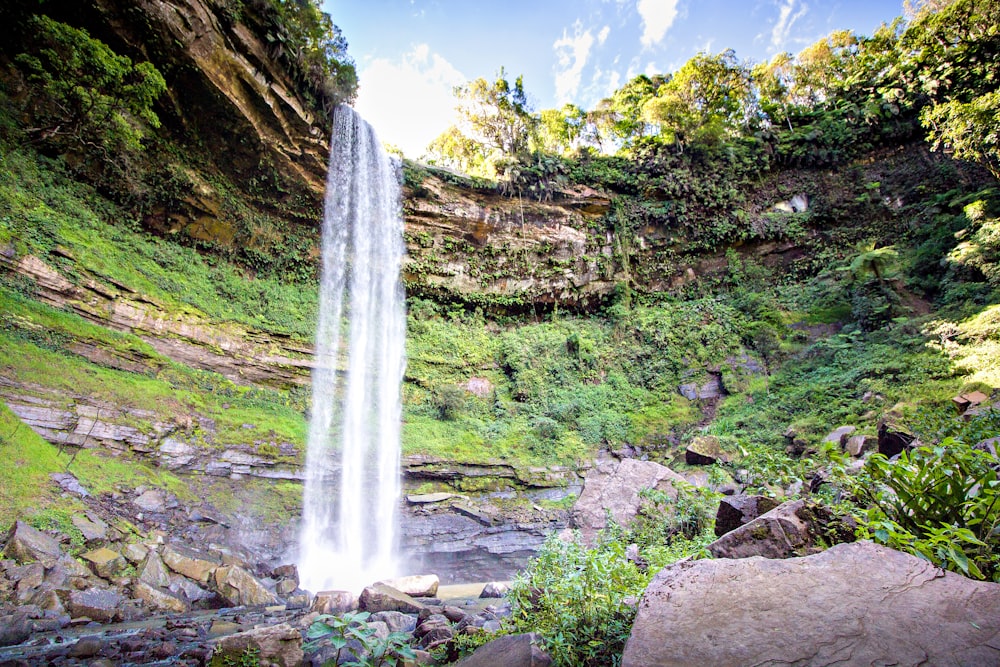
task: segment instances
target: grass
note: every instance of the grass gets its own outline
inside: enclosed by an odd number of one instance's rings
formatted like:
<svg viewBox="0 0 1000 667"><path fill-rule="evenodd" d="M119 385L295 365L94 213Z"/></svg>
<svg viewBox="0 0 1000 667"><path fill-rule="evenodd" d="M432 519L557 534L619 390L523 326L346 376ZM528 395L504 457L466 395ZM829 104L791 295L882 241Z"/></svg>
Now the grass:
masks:
<svg viewBox="0 0 1000 667"><path fill-rule="evenodd" d="M133 488L140 485L154 486L168 490L187 503L197 499L184 481L174 475L130 458L120 458L94 450L59 449L43 439L17 418L6 405L0 402L0 455L6 463L0 467L0 530L5 529L17 519L27 519L39 527L57 528L72 537L75 530L69 520L74 512L84 509L83 501L69 495L64 497L61 490L49 476L54 473L71 472L92 495L118 491L120 487Z"/></svg>
<svg viewBox="0 0 1000 667"><path fill-rule="evenodd" d="M0 155L0 199L8 209L0 217L0 245L12 245L19 255L33 254L67 269L67 278L81 280L90 276L120 284L154 301L172 315L190 315L220 323L228 323L291 335L305 341L311 339L318 305L315 285L252 276L218 257L204 257L195 250L142 232L138 221L87 186L66 178L58 165L27 151L9 150ZM60 254L73 256L71 262L50 253L58 247Z"/></svg>

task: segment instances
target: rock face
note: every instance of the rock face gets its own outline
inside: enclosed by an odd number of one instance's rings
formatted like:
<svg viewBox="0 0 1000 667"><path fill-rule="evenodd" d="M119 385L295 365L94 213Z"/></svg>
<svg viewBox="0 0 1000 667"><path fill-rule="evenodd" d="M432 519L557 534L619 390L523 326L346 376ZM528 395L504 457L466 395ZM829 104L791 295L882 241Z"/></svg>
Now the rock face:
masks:
<svg viewBox="0 0 1000 667"><path fill-rule="evenodd" d="M584 542L593 542L599 531L607 526L606 509L620 526L627 527L636 516L641 506L640 490L652 488L663 491L672 496L677 496L672 484L685 481L682 477L666 467L654 462L625 459L619 462L609 462L600 464L588 473L583 490L571 513L572 525L579 529Z"/></svg>
<svg viewBox="0 0 1000 667"><path fill-rule="evenodd" d="M866 542L837 545L820 554L780 561L762 559L688 561L669 566L658 574L646 590L624 652L622 667L698 666L875 664L956 666L1000 664L1000 585L974 581L938 569L918 558Z"/></svg>

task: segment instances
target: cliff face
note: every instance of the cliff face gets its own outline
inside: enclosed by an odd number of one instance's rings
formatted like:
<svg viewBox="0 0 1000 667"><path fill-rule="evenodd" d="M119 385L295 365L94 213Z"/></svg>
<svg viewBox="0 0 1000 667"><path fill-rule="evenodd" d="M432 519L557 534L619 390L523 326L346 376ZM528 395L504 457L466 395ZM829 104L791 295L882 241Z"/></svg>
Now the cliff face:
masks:
<svg viewBox="0 0 1000 667"><path fill-rule="evenodd" d="M229 14L225 4L208 0L138 0L126 4L109 0L93 0L83 5L89 11L85 20L94 33L134 58L148 60L162 71L168 83L167 99L161 101L168 129L185 139L201 141L218 166L235 177L252 178L262 165L270 165L289 181L320 197L326 173L328 123L309 108L286 69L271 55L265 37L252 27L249 14L242 23Z"/></svg>
<svg viewBox="0 0 1000 667"><path fill-rule="evenodd" d="M714 192L671 194L691 187L692 171L658 175L660 185L624 195L580 185L557 190L544 202L486 191L441 170L412 166L404 196L405 233L409 252L403 271L408 293L507 310L560 307L584 311L606 301L624 286L639 292L679 292L701 279L719 278L728 271L727 249L765 265L793 272L816 272L811 263L819 249L843 258L872 224L891 227L901 223L900 212L922 181L922 174L939 159L920 143L882 151L836 169L774 171L738 186L719 181Z"/></svg>

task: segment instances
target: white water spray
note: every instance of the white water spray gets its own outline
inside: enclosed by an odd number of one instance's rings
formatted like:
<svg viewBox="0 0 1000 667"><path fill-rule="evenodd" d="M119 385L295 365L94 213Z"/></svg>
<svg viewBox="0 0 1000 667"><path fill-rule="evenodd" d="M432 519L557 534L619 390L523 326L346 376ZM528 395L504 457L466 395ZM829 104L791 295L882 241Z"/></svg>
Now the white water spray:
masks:
<svg viewBox="0 0 1000 667"><path fill-rule="evenodd" d="M313 591L337 589L356 591L371 582L396 575L397 507L400 492L399 475L401 403L400 388L405 362L405 304L399 273L404 250L399 184L395 169L370 126L348 106L335 109L323 226L320 308L316 339L316 365L312 378L312 402L298 566L302 588Z"/></svg>

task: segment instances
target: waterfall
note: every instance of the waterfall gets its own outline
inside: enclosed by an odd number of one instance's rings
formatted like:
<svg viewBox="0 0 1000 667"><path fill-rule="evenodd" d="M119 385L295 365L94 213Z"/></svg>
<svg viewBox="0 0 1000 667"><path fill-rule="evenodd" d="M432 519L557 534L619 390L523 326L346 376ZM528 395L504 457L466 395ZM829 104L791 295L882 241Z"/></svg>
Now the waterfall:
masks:
<svg viewBox="0 0 1000 667"><path fill-rule="evenodd" d="M399 474L401 408L400 388L405 362L405 304L399 273L404 250L399 183L396 170L370 126L348 106L335 108L323 225L320 306L316 337L316 363L312 378L312 399L298 564L301 586L312 591L336 589L358 591L367 584L396 574L397 508L400 491Z"/></svg>

